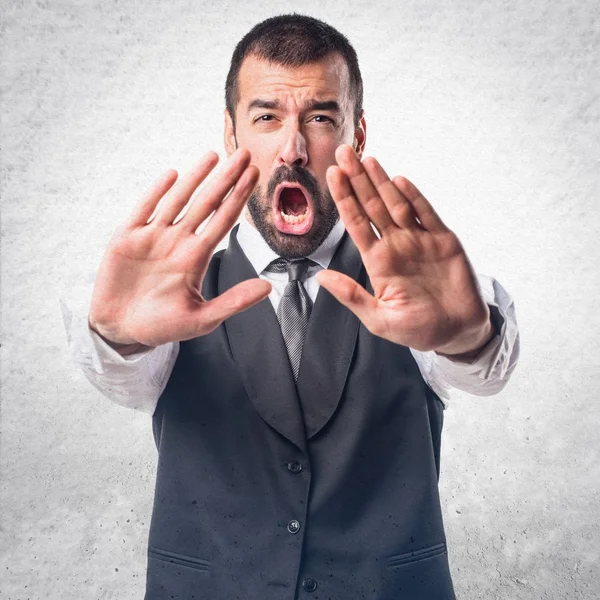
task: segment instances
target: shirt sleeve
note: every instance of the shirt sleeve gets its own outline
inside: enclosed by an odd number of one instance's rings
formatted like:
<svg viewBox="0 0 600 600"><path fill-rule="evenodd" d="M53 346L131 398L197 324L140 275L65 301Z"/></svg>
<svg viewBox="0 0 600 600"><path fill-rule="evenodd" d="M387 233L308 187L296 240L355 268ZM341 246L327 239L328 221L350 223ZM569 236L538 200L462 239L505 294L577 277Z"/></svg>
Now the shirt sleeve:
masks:
<svg viewBox="0 0 600 600"><path fill-rule="evenodd" d="M497 280L487 275L477 274L478 282L485 301L491 307L496 307L499 318L500 331L486 345L477 356L469 361L462 361L438 354L434 351L422 352L410 349L426 382L446 405L450 397L450 390L454 388L478 396L490 396L498 393L505 387L517 364L520 348L520 340L513 299Z"/></svg>
<svg viewBox="0 0 600 600"><path fill-rule="evenodd" d="M69 350L72 360L94 387L113 402L125 407L153 414L159 398L167 384L179 351L179 343L170 343L125 356L121 355L90 328L88 322L88 311L89 303L81 303L72 298L61 297L60 302ZM86 297L91 297L91 290L87 290Z"/></svg>

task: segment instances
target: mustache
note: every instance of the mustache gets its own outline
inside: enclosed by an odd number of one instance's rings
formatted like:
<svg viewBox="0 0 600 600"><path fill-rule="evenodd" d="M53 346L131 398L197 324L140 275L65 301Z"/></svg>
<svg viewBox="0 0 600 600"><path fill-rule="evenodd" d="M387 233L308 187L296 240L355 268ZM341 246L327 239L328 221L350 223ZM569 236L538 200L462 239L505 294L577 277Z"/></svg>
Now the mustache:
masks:
<svg viewBox="0 0 600 600"><path fill-rule="evenodd" d="M269 181L267 188L267 197L273 197L276 187L280 184L285 182L298 183L304 186L314 199L320 198L321 191L317 181L313 175L302 167L296 166L289 167L282 165L275 172Z"/></svg>

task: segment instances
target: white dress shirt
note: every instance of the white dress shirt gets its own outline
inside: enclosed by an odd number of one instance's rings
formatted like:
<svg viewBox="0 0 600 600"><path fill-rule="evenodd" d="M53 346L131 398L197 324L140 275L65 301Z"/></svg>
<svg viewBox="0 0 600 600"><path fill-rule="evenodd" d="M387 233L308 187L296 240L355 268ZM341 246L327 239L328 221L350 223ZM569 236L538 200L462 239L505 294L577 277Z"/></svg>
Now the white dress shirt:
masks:
<svg viewBox="0 0 600 600"><path fill-rule="evenodd" d="M71 355L90 382L104 395L117 404L152 414L172 372L179 350L179 342L174 342L123 357L88 327L89 301L76 310L70 308L78 303L72 299L68 302L60 301ZM447 406L450 388L455 388L478 396L488 396L499 392L506 384L517 363L519 352L519 335L513 301L504 288L492 277L477 274L483 298L490 305L497 306L503 318L501 330L481 351L477 357L467 362L439 355L433 351L423 352L410 349L425 381ZM278 257L269 247L256 229L242 217L237 235L239 244L260 278L273 284L269 299L276 311L288 279L287 273L263 272L269 263ZM312 301L316 299L320 286L315 276L321 269L328 267L345 230L341 218L321 246L309 257L317 264L309 269L304 285ZM92 297L90 285L87 301Z"/></svg>

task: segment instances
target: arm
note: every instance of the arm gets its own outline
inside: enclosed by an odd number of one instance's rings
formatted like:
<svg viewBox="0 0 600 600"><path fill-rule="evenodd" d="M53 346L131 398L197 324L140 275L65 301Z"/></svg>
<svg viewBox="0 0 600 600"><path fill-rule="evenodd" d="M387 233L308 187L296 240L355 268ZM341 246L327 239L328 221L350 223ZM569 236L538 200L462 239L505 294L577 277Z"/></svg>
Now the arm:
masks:
<svg viewBox="0 0 600 600"><path fill-rule="evenodd" d="M500 392L506 385L516 367L519 356L520 340L513 300L499 282L489 276L478 274L478 280L483 297L489 307L495 307L499 317L498 322L499 327L489 342L474 356L468 359L461 359L457 357L445 356L434 351L422 352L410 349L425 380L438 396L446 400L450 398L449 389L454 388L479 396L489 396Z"/></svg>
<svg viewBox="0 0 600 600"><path fill-rule="evenodd" d="M489 395L499 391L514 368L518 351L517 329L511 299L497 282L476 275L459 239L444 223L431 204L410 181L403 177L389 178L378 162L372 158L361 161L351 147L343 145L336 150L337 166L328 167L327 178L332 196L349 233L359 250L373 289L373 295L347 276L325 269L316 276L320 283L359 318L370 332L390 341L411 348L427 381L439 387L450 385L481 395ZM497 336L492 326L490 306L498 307L499 315L504 321Z"/></svg>
<svg viewBox="0 0 600 600"><path fill-rule="evenodd" d="M159 398L165 388L179 351L179 342L172 342L152 348L145 347L135 352L123 355L116 350L104 339L89 327L87 314L82 311L78 314L71 310L69 305L74 306L74 302L67 303L61 299L61 307L70 355L73 362L83 373L90 383L106 397L117 404L153 415Z"/></svg>
<svg viewBox="0 0 600 600"><path fill-rule="evenodd" d="M191 200L192 195L217 163L216 153L208 153L187 176L177 179L177 172L169 171L139 203L126 223L116 231L108 245L96 275L90 302L75 318L63 302L63 314L72 356L92 384L117 403L152 413L169 377L179 349L179 342L210 333L227 317L244 310L265 298L272 286L258 278L242 282L215 298L207 300L201 295L202 282L211 257L218 244L235 223L258 179L258 169L250 164L251 156L247 150L239 149L231 156L221 174ZM206 226L198 233L199 226L208 219Z"/></svg>

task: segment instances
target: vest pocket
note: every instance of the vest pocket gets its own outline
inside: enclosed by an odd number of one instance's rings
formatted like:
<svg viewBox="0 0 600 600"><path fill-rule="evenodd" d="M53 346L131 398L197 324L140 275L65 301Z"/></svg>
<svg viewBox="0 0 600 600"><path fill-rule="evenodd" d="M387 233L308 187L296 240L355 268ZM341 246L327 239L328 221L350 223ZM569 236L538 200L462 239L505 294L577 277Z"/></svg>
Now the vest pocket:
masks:
<svg viewBox="0 0 600 600"><path fill-rule="evenodd" d="M386 565L388 569L393 569L407 564L416 562L434 557L444 553L446 553L446 543L441 543L423 549L412 552L391 556L387 558Z"/></svg>
<svg viewBox="0 0 600 600"><path fill-rule="evenodd" d="M160 549L153 547L148 547L148 554L149 557L157 560L194 569L207 572L210 570L212 563L209 561Z"/></svg>

